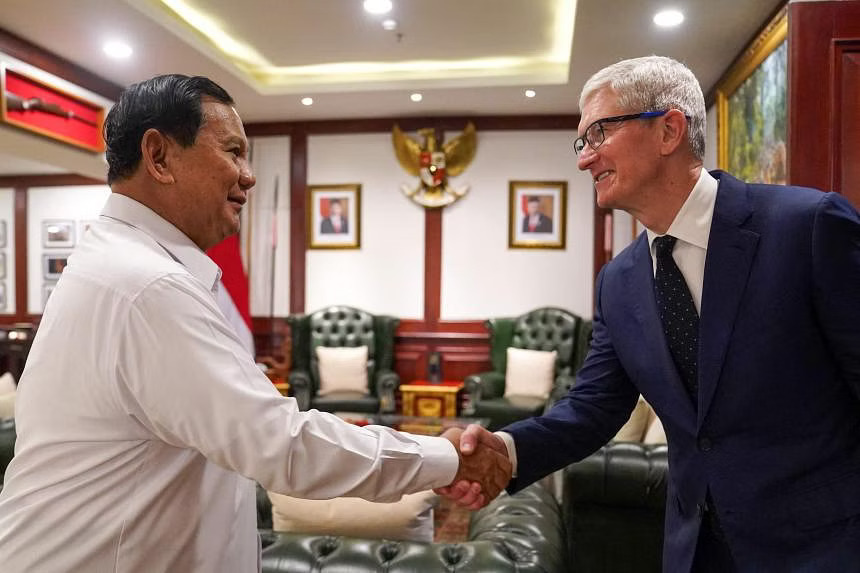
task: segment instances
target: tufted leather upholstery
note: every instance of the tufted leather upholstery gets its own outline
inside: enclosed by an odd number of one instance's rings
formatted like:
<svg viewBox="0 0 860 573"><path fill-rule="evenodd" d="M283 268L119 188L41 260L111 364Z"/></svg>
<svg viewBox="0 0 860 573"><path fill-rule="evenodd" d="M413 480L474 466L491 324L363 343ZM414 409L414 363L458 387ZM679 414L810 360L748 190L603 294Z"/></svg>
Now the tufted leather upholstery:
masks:
<svg viewBox="0 0 860 573"><path fill-rule="evenodd" d="M512 496L503 494L484 509L473 513L468 542L455 544L427 544L412 542L378 540L260 531L263 542L263 573L329 571L411 573L418 571L432 571L552 573L565 571L566 538L563 531L560 508L551 495L541 485L534 485Z"/></svg>
<svg viewBox="0 0 860 573"><path fill-rule="evenodd" d="M485 324L490 332L490 356L493 370L469 376L465 379L465 387L470 396L469 415L490 418L490 429L495 430L515 421L540 414L547 404L547 400L533 397L504 397L507 347L546 351L554 350L558 353L555 370L556 378L552 394L557 394L560 390L572 386L575 374L583 359L582 348L584 343L587 352L588 340L581 342L584 321L579 317L563 309L544 306L514 318L496 318L487 320Z"/></svg>
<svg viewBox="0 0 860 573"><path fill-rule="evenodd" d="M626 442L618 442L609 444L580 462L572 464L564 470L562 497L562 506L565 525L568 535L569 560L572 572L626 573L632 571L639 573L660 572L662 568L662 557L666 491L668 475L668 450L666 445L648 445Z"/></svg>
<svg viewBox="0 0 860 573"><path fill-rule="evenodd" d="M16 439L15 421L11 417L10 419L0 419L0 490L3 486L5 471L14 456L14 448Z"/></svg>
<svg viewBox="0 0 860 573"><path fill-rule="evenodd" d="M392 371L394 335L399 320L391 316L373 315L362 310L346 306L331 306L307 315L290 315L287 320L292 332L292 362L289 377L290 389L302 410L313 408L330 412L347 411L372 413L393 411L395 407L395 393L399 385L399 377ZM317 396L319 385L319 368L315 350L316 346L337 347L368 346L368 375L369 387L365 395L343 392L330 394L324 397Z"/></svg>

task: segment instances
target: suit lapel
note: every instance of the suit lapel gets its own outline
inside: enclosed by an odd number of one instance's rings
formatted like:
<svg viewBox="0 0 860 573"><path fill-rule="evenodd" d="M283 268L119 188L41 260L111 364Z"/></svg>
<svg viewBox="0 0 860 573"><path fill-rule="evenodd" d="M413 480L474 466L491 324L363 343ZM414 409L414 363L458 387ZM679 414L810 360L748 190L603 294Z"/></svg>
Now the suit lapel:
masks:
<svg viewBox="0 0 860 573"><path fill-rule="evenodd" d="M748 199L746 184L724 173L712 172L719 182L718 192L709 237L705 267L700 318L698 427L702 425L716 390L734 325L747 282L760 235L742 227L752 212Z"/></svg>
<svg viewBox="0 0 860 573"><path fill-rule="evenodd" d="M633 250L630 264L622 269L625 285L625 289L640 331L638 338L643 347L643 354L658 366L656 379L658 383L653 386L647 399L655 403L663 403L674 412L683 412L684 417L693 426L695 419L695 410L671 356L658 312L655 295L653 266L646 234L641 233ZM659 398L651 392L655 391L661 394Z"/></svg>

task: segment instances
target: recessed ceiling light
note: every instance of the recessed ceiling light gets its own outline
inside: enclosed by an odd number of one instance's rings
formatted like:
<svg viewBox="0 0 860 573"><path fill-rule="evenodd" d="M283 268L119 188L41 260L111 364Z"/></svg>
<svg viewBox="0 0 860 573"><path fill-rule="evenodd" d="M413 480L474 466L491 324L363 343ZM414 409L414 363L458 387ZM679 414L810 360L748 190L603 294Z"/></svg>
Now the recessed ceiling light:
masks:
<svg viewBox="0 0 860 573"><path fill-rule="evenodd" d="M535 90L530 89L526 89L524 93L527 98L533 98L537 95L536 94Z"/></svg>
<svg viewBox="0 0 860 573"><path fill-rule="evenodd" d="M419 102L423 100L423 95L420 93L414 93L410 95L410 97L411 101L415 102Z"/></svg>
<svg viewBox="0 0 860 573"><path fill-rule="evenodd" d="M301 99L301 103L306 106L308 106L312 105L314 101L313 98L309 97L305 97Z"/></svg>
<svg viewBox="0 0 860 573"><path fill-rule="evenodd" d="M372 14L385 14L392 10L392 4L391 0L364 0L363 6L364 10Z"/></svg>
<svg viewBox="0 0 860 573"><path fill-rule="evenodd" d="M127 44L123 42L115 40L104 42L103 47L104 53L108 56L115 59L125 59L131 56L132 52L132 48Z"/></svg>
<svg viewBox="0 0 860 573"><path fill-rule="evenodd" d="M394 31L397 27L397 21L393 19L387 19L382 22L382 26L385 30L390 31Z"/></svg>
<svg viewBox="0 0 860 573"><path fill-rule="evenodd" d="M679 10L664 10L657 13L653 18L653 22L660 27L672 27L680 25L684 20L684 16Z"/></svg>

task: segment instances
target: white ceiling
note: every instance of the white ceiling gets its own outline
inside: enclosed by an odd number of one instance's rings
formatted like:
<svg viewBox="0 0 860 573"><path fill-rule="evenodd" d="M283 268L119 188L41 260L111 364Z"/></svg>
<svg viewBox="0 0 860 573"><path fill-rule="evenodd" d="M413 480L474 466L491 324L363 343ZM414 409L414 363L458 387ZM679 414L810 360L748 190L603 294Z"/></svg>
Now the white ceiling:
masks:
<svg viewBox="0 0 860 573"><path fill-rule="evenodd" d="M395 0L391 16L400 23L396 32L382 30L382 17L364 13L361 0L29 0L2 0L0 27L82 66L121 86L159 74L174 72L209 76L229 90L246 122L441 115L578 114L578 94L586 78L600 68L620 59L656 53L681 59L696 73L706 94L781 0ZM682 10L687 18L679 28L661 29L652 24L653 13L668 6ZM110 61L100 49L108 38L122 38L135 49L127 61ZM208 37L176 14L199 11L209 17ZM409 95L418 90L425 96L419 104L410 101ZM314 98L314 106L302 106L299 100L306 95ZM526 88L535 89L538 95L530 100L522 95ZM227 42L233 42L237 57L227 56Z"/></svg>

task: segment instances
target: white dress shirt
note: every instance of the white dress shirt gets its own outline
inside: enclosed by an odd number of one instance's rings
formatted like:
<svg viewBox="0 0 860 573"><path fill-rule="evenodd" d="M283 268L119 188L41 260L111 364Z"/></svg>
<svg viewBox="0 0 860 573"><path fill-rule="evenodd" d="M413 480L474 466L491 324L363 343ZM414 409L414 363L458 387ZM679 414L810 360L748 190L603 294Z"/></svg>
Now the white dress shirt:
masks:
<svg viewBox="0 0 860 573"><path fill-rule="evenodd" d="M702 167L698 180L671 224L666 234L678 238L673 251L673 258L678 266L690 290L697 312L701 313L701 301L707 248L719 182ZM513 476L517 475L517 460L515 443L512 436L505 432L495 432L505 443L513 468ZM651 254L653 270L656 276L656 258L654 240L659 235L646 228Z"/></svg>
<svg viewBox="0 0 860 573"><path fill-rule="evenodd" d="M255 481L276 492L310 498L357 496L379 501L397 500L401 494L449 484L456 474L459 458L448 440L397 433L387 428L351 426L333 415L298 411L295 400L283 398L256 366L217 307L213 293L221 273L215 264L175 227L138 202L117 193L110 195L101 217L82 238L47 305L18 389L16 456L9 466L0 500L0 568L4 573L103 572L250 572L259 570L259 544L256 527Z"/></svg>
<svg viewBox="0 0 860 573"><path fill-rule="evenodd" d="M717 195L718 181L702 168L698 180L671 224L666 233L677 238L672 254L675 261L684 278L691 293L697 312L701 313L701 303L706 255L712 219ZM659 235L646 228L651 254L653 270L656 276L656 253L654 241Z"/></svg>

